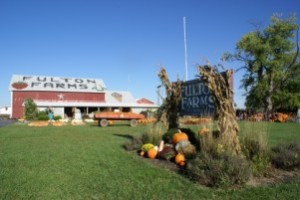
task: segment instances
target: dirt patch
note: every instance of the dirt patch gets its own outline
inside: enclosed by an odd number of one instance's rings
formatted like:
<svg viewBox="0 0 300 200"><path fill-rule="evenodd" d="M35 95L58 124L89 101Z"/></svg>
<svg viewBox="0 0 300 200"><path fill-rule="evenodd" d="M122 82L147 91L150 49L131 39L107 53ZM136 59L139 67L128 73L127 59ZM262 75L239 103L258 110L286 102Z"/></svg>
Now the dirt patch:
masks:
<svg viewBox="0 0 300 200"><path fill-rule="evenodd" d="M179 166L172 162L167 160L159 159L153 159L152 158L151 163L154 165L158 167L170 170L176 172L180 172L181 168Z"/></svg>
<svg viewBox="0 0 300 200"><path fill-rule="evenodd" d="M137 159L141 159L146 162L148 162L153 165L157 167L172 171L179 173L180 171L180 167L173 162L169 161L170 160L158 159L150 159L146 157L141 156L137 156Z"/></svg>
<svg viewBox="0 0 300 200"><path fill-rule="evenodd" d="M267 185L273 185L281 183L287 183L295 180L300 179L300 170L287 171L278 169L272 169L272 172L266 177L253 177L252 180L249 181L247 185L254 186L254 187L258 186Z"/></svg>

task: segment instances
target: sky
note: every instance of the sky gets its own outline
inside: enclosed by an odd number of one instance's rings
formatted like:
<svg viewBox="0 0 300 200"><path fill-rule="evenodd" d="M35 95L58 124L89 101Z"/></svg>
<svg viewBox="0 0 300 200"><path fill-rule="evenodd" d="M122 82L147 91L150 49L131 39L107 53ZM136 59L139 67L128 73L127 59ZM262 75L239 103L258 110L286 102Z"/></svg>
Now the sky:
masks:
<svg viewBox="0 0 300 200"><path fill-rule="evenodd" d="M187 74L188 80L195 79L197 73L196 66L206 64L208 60L212 65L223 64L226 69L237 69L241 63L230 63L220 61L223 53L228 52L233 53L236 45L243 35L255 30L253 24L259 23L263 29L270 23L270 17L275 13L280 13L284 17L288 17L290 13L300 14L300 0L152 0L10 0L0 0L0 106L9 106L11 99L9 88L10 80L13 74L83 78L95 78L103 80L108 90L119 91L130 91L135 98L140 98L144 97L157 103L158 99L156 91L160 81L157 75L162 66L166 69L171 81L175 81L178 78L184 80ZM238 108L244 108L244 90L240 87L243 70L234 74L234 100ZM185 68L185 61L183 16L186 20L187 72Z"/></svg>

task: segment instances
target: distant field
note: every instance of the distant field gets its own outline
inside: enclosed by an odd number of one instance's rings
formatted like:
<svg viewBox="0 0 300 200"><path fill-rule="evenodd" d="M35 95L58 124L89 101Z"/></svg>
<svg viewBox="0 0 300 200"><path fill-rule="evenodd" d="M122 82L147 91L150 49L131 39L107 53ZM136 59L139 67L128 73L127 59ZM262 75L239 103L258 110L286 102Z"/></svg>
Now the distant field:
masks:
<svg viewBox="0 0 300 200"><path fill-rule="evenodd" d="M238 190L218 190L204 187L194 184L180 175L167 169L154 166L149 159L141 159L133 152L126 152L121 146L131 137L139 135L147 130L146 126L129 127L123 124L102 128L95 126L35 127L15 124L0 128L0 199L121 199L229 199L298 199L300 195L300 180L291 183L253 188L248 187ZM281 124L275 123L240 123L242 135L245 131L258 131L267 130L271 147L279 142L300 140L300 124L292 123Z"/></svg>

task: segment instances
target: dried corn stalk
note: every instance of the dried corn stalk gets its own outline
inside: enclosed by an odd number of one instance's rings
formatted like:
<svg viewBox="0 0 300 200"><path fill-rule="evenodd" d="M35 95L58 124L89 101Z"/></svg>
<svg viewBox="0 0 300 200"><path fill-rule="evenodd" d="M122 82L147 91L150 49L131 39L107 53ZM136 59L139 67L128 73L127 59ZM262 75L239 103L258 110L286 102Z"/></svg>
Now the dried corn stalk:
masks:
<svg viewBox="0 0 300 200"><path fill-rule="evenodd" d="M162 122L167 125L168 128L178 128L179 126L179 106L181 98L181 82L178 78L177 82L170 82L166 70L162 67L158 75L161 81L163 86L165 87L166 93L166 98L165 98L163 103L159 110L158 115L158 120L156 121Z"/></svg>
<svg viewBox="0 0 300 200"><path fill-rule="evenodd" d="M233 100L233 93L232 88L230 82L232 78L232 71L226 71L225 74L220 74L216 67L206 65L204 66L200 66L198 67L200 75L202 79L207 85L211 92L214 98L215 107L216 109L216 113L218 117L218 126L220 133L220 140L223 144L223 145L227 150L231 150L234 153L239 154L241 153L241 149L238 137L239 127L236 121L236 117L235 112Z"/></svg>

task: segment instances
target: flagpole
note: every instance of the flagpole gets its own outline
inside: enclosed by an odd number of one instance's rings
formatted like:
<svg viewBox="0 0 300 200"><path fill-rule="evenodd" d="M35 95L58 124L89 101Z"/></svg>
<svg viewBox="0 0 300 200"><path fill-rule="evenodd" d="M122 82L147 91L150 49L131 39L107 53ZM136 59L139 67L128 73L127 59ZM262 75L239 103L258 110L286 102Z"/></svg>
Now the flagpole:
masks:
<svg viewBox="0 0 300 200"><path fill-rule="evenodd" d="M185 59L185 81L187 81L188 77L188 68L187 53L187 47L186 32L186 19L187 18L183 17L183 23L184 39L184 43Z"/></svg>

